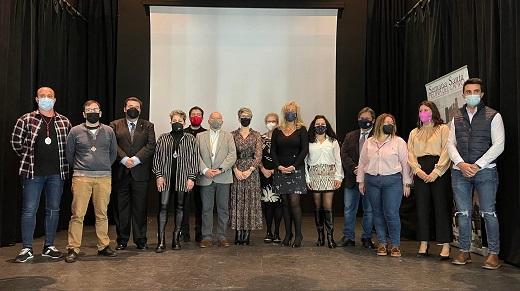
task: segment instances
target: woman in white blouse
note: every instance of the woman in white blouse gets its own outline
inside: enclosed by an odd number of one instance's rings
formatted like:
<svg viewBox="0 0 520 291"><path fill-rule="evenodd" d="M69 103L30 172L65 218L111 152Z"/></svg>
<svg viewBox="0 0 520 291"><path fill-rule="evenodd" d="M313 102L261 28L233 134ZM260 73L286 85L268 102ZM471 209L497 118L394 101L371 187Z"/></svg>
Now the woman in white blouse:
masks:
<svg viewBox="0 0 520 291"><path fill-rule="evenodd" d="M306 166L306 181L308 188L312 191L315 204L315 221L318 234L317 246L324 246L324 227L327 232L327 240L329 248L335 248L336 244L333 239L334 223L332 209L332 203L334 191L340 187L344 176L341 161L339 144L336 138L336 135L327 119L322 115L317 115L311 123L309 127L309 152L305 160Z"/></svg>

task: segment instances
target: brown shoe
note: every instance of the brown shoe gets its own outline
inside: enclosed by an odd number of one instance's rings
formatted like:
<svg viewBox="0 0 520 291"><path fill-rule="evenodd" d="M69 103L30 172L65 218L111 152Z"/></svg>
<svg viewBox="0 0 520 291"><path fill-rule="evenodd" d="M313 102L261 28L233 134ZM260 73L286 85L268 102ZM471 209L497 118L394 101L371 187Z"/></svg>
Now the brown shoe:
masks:
<svg viewBox="0 0 520 291"><path fill-rule="evenodd" d="M207 248L211 246L212 245L212 241L205 239L203 239L200 244L200 247L203 248Z"/></svg>
<svg viewBox="0 0 520 291"><path fill-rule="evenodd" d="M401 253L399 248L400 247L395 245L391 247L391 256L394 257L401 257Z"/></svg>
<svg viewBox="0 0 520 291"><path fill-rule="evenodd" d="M501 265L500 264L497 254L488 254L488 255L486 260L482 266L482 268L492 270L499 269L497 268Z"/></svg>
<svg viewBox="0 0 520 291"><path fill-rule="evenodd" d="M386 256L387 254L387 246L382 244L381 243L378 247L377 251L377 255L380 256Z"/></svg>
<svg viewBox="0 0 520 291"><path fill-rule="evenodd" d="M230 245L228 241L224 238L223 238L219 240L218 241L218 245L222 247L229 247Z"/></svg>
<svg viewBox="0 0 520 291"><path fill-rule="evenodd" d="M461 251L457 257L456 257L452 260L452 264L460 265L464 265L472 262L471 257L469 252L463 252Z"/></svg>

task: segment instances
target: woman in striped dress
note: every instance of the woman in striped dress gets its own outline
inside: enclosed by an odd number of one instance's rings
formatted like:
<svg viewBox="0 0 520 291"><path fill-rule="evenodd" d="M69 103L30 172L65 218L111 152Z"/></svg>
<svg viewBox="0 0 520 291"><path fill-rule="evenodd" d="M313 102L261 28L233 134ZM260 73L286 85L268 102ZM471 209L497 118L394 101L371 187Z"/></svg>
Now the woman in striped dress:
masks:
<svg viewBox="0 0 520 291"><path fill-rule="evenodd" d="M198 169L199 153L197 149L195 137L191 134L183 132L186 118L186 114L180 110L174 110L169 114L172 131L161 135L158 140L154 157L152 171L156 176L157 188L160 193L160 207L157 218L158 220L158 244L155 251L160 254L166 250L165 237L165 229L168 217L168 211L171 199L172 197L175 207L175 212L174 219L175 225L173 234L172 247L175 250L180 250L180 236L184 207L188 194L193 189Z"/></svg>

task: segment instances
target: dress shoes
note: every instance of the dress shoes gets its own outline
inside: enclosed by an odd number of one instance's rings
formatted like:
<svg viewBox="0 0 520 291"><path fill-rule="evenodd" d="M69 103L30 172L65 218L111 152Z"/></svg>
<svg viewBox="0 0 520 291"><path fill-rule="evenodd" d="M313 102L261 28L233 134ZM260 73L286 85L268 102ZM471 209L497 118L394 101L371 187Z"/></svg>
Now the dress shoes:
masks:
<svg viewBox="0 0 520 291"><path fill-rule="evenodd" d="M445 256L439 255L438 258L439 261L446 261L450 259L450 258L449 254L448 256Z"/></svg>
<svg viewBox="0 0 520 291"><path fill-rule="evenodd" d="M191 240L190 234L189 233L185 233L181 232L180 239L181 241L186 242L190 242Z"/></svg>
<svg viewBox="0 0 520 291"><path fill-rule="evenodd" d="M222 247L229 247L230 245L230 243L225 239L227 238L223 238L219 240L218 241L218 245Z"/></svg>
<svg viewBox="0 0 520 291"><path fill-rule="evenodd" d="M148 249L148 245L145 243L141 243L143 244L137 244L137 248L138 250L142 250L143 251ZM117 251L117 248L116 249Z"/></svg>
<svg viewBox="0 0 520 291"><path fill-rule="evenodd" d="M116 257L117 255L117 253L111 249L110 249L109 245L102 250L98 250L98 255L102 255L108 257Z"/></svg>
<svg viewBox="0 0 520 291"><path fill-rule="evenodd" d="M499 268L500 264L497 254L488 254L487 258L483 265L482 264L482 268L490 270L494 270Z"/></svg>
<svg viewBox="0 0 520 291"><path fill-rule="evenodd" d="M416 256L418 258L424 258L429 256L429 247L430 247L428 243L425 253L424 251L424 253L418 252Z"/></svg>
<svg viewBox="0 0 520 291"><path fill-rule="evenodd" d="M337 245L341 247L350 246L355 246L355 241L348 238L344 236L343 236L339 243Z"/></svg>
<svg viewBox="0 0 520 291"><path fill-rule="evenodd" d="M68 252L65 258L65 262L70 263L76 262L78 254L73 250L75 249L68 249Z"/></svg>
<svg viewBox="0 0 520 291"><path fill-rule="evenodd" d="M364 238L366 239L361 239L362 245L365 248L375 249L376 248L371 238Z"/></svg>
<svg viewBox="0 0 520 291"><path fill-rule="evenodd" d="M118 243L116 247L116 250L125 250L127 246L127 244L119 243Z"/></svg>
<svg viewBox="0 0 520 291"><path fill-rule="evenodd" d="M470 253L468 252L463 252L461 251L457 257L456 257L452 260L452 264L459 265L464 265L472 262Z"/></svg>
<svg viewBox="0 0 520 291"><path fill-rule="evenodd" d="M377 250L377 255L380 256L387 256L388 252L387 250L387 246L383 244L380 244Z"/></svg>
<svg viewBox="0 0 520 291"><path fill-rule="evenodd" d="M205 239L203 239L200 244L200 247L203 248L207 248L211 246L212 245L212 241Z"/></svg>

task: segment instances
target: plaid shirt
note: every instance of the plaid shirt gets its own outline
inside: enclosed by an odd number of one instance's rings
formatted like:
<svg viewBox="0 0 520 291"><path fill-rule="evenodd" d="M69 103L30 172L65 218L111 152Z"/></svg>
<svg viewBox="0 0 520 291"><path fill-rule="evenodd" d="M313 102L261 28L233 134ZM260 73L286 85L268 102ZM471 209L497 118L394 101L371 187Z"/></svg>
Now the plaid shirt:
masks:
<svg viewBox="0 0 520 291"><path fill-rule="evenodd" d="M25 178L34 178L34 145L40 128L42 123L42 116L38 110L37 110L24 115L18 119L12 133L11 140L12 147L16 153L21 159L19 171L19 175ZM65 116L55 113L55 121L54 123L58 141L60 169L60 175L62 180L67 179L69 174L69 166L66 160L65 152L66 150L66 138L72 126L69 120Z"/></svg>

